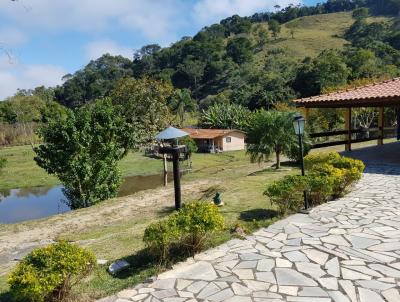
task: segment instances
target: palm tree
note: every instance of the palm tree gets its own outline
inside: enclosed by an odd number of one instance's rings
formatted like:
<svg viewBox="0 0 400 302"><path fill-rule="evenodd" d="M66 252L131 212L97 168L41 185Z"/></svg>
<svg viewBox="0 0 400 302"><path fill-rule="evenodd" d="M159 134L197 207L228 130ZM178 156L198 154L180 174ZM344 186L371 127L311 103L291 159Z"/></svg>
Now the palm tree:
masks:
<svg viewBox="0 0 400 302"><path fill-rule="evenodd" d="M196 105L195 101L191 98L190 91L191 90L185 89L178 89L173 96L171 100L170 107L171 109L178 119L179 126L183 126L185 112L191 112L195 110L196 109Z"/></svg>
<svg viewBox="0 0 400 302"><path fill-rule="evenodd" d="M269 111L263 110L259 110L253 114L249 122L249 125L247 131L247 152L249 153L252 162L256 161L260 162L269 158L272 153L276 153L276 169L280 169L280 158L281 154L289 153L292 146L298 143L293 127L293 123L294 112L282 112L273 110Z"/></svg>

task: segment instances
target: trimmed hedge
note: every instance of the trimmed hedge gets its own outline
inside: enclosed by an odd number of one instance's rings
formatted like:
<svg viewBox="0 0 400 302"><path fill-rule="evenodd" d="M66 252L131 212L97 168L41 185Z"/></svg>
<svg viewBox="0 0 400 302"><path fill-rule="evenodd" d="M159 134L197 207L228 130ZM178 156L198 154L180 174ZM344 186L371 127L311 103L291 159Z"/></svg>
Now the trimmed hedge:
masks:
<svg viewBox="0 0 400 302"><path fill-rule="evenodd" d="M219 212L218 207L212 203L201 201L195 201L186 204L178 211L170 215L165 219L155 223L151 224L146 228L143 239L146 245L155 257L162 261L168 260L171 256L170 252L174 248L184 249L193 254L203 249L208 235L214 232L224 229L224 221L223 217Z"/></svg>
<svg viewBox="0 0 400 302"><path fill-rule="evenodd" d="M307 176L287 176L280 180L268 186L263 194L268 196L272 203L276 205L282 214L289 212L295 212L301 209L303 202L303 191L307 191L310 204L314 206L326 202L331 198L342 196L348 189L351 185L360 179L365 167L362 161L341 156L337 153L331 152L332 153L312 154L305 156L305 167L307 172Z"/></svg>
<svg viewBox="0 0 400 302"><path fill-rule="evenodd" d="M10 292L16 301L44 302L57 301L63 301L67 298L71 291L72 287L78 283L91 272L97 262L93 253L76 245L65 242L60 242L41 248L35 249L22 260L16 267L9 277L8 282L10 286Z"/></svg>

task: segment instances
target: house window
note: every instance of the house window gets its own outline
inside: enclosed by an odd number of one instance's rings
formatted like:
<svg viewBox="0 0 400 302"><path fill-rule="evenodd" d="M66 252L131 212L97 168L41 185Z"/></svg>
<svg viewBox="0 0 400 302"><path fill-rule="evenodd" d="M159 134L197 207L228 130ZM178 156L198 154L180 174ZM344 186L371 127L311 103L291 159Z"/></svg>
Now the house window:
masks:
<svg viewBox="0 0 400 302"><path fill-rule="evenodd" d="M231 137L226 137L226 143L231 143Z"/></svg>

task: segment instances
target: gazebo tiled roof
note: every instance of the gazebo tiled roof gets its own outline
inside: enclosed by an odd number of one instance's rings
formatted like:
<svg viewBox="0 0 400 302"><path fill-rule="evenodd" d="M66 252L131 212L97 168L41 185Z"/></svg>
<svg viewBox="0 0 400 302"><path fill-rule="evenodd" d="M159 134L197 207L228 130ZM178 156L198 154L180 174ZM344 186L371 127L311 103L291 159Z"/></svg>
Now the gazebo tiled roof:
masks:
<svg viewBox="0 0 400 302"><path fill-rule="evenodd" d="M311 108L322 107L358 107L398 105L400 106L400 77L389 80L364 86L327 94L305 98L295 100L296 105L300 107L307 107Z"/></svg>

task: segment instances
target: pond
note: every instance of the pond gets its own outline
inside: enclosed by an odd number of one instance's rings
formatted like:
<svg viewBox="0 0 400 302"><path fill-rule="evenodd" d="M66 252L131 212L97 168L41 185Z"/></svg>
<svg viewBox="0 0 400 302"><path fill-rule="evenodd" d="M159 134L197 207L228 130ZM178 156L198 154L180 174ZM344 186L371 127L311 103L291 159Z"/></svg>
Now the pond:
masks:
<svg viewBox="0 0 400 302"><path fill-rule="evenodd" d="M47 217L53 215L67 212L71 210L65 202L66 199L62 191L62 185L50 187L38 187L15 189L0 191L0 224L6 224L41 218ZM154 175L147 175L131 176L124 178L124 181L120 188L118 195L119 197L129 195L142 190L151 189L156 188L163 185L163 176L159 174ZM168 176L168 181L172 180L172 176Z"/></svg>

